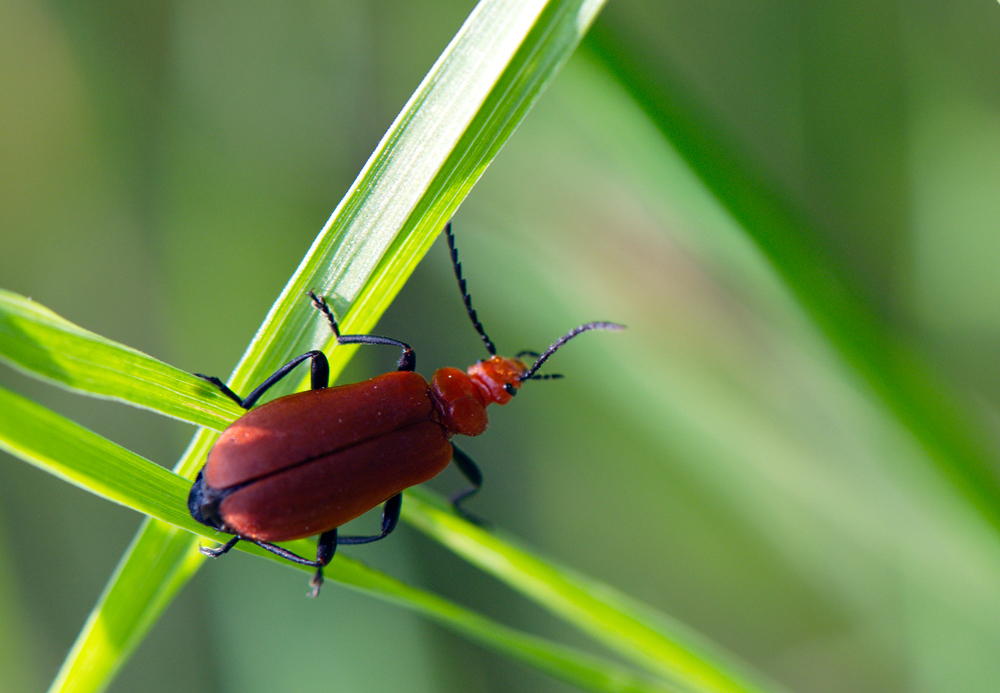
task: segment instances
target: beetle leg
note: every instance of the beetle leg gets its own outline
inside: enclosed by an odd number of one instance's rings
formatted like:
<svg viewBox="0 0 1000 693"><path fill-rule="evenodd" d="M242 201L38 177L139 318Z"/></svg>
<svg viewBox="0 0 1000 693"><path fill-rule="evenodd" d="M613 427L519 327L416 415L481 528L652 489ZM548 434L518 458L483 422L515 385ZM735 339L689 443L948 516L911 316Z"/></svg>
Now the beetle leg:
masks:
<svg viewBox="0 0 1000 693"><path fill-rule="evenodd" d="M194 375L213 384L225 395L234 401L244 409L250 409L265 392L287 375L293 368L306 359L311 359L311 389L320 389L328 387L329 375L329 368L327 359L324 353L316 349L294 358L283 366L249 394L246 398L242 399L218 378L196 373Z"/></svg>
<svg viewBox="0 0 1000 693"><path fill-rule="evenodd" d="M256 540L246 537L241 538L256 545L263 549L297 564L314 567L320 567L319 561L307 559L284 548L276 545L269 542Z"/></svg>
<svg viewBox="0 0 1000 693"><path fill-rule="evenodd" d="M386 345L395 346L401 348L402 353L396 364L396 370L401 371L411 371L415 370L415 353L412 347L407 344L395 339L372 335L339 335L337 339L338 344L355 344Z"/></svg>
<svg viewBox="0 0 1000 693"><path fill-rule="evenodd" d="M251 408L264 393L288 374L293 368L306 359L312 359L311 378L311 389L321 389L328 386L328 380L329 368L327 359L324 353L316 349L294 358L283 366L246 397L242 402L242 406L247 409Z"/></svg>
<svg viewBox="0 0 1000 693"><path fill-rule="evenodd" d="M388 499L383 506L381 532L379 535L366 536L353 536L341 537L337 543L344 545L352 545L370 543L384 538L394 530L398 522L400 515L402 497L401 493L396 495Z"/></svg>
<svg viewBox="0 0 1000 693"><path fill-rule="evenodd" d="M306 595L314 598L318 596L321 587L324 581L323 572L323 567L327 565L332 559L335 553L338 544L337 529L335 528L320 535L317 546L317 552L316 557L317 569L309 583L313 590Z"/></svg>
<svg viewBox="0 0 1000 693"><path fill-rule="evenodd" d="M236 537L223 548L227 550L240 539L247 541L296 564L318 568L316 572L310 580L312 591L309 595L314 597L318 595L319 589L323 582L322 568L331 561L335 553L338 542L336 528L320 535L317 547L317 558L313 560L307 559L289 550L269 542L257 540L247 537Z"/></svg>
<svg viewBox="0 0 1000 693"><path fill-rule="evenodd" d="M200 552L204 555L212 558L216 558L228 552L240 540L240 536L235 536L218 548L210 548L203 546L199 546Z"/></svg>
<svg viewBox="0 0 1000 693"><path fill-rule="evenodd" d="M462 503L481 488L483 477L478 467L469 456L453 445L453 454L452 461L471 484L471 486L459 491L452 495L450 499L454 508L461 516L477 525L484 525L484 521L461 507Z"/></svg>
<svg viewBox="0 0 1000 693"><path fill-rule="evenodd" d="M325 316L336 338L337 344L359 344L395 346L401 348L402 352L395 368L400 371L415 371L415 352L409 345L398 340L390 338L372 335L341 335L336 319L322 296L318 296L312 291L308 291L309 295L315 308Z"/></svg>
<svg viewBox="0 0 1000 693"><path fill-rule="evenodd" d="M193 375L210 383L215 386L226 396L242 407L243 405L243 400L224 383L219 378L198 373L194 373Z"/></svg>

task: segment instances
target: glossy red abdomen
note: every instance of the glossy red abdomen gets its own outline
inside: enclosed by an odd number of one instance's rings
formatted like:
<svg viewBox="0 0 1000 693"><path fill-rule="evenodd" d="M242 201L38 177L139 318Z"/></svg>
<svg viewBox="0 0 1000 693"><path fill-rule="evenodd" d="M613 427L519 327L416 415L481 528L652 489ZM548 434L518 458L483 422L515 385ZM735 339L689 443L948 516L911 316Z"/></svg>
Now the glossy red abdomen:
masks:
<svg viewBox="0 0 1000 693"><path fill-rule="evenodd" d="M419 484L439 474L453 458L449 432L439 423L440 417L426 380L412 371L394 371L360 383L303 392L278 399L251 410L224 431L210 453L202 476L207 489L226 492L217 509L229 532L264 541L285 541L319 534L350 521L408 487Z"/></svg>

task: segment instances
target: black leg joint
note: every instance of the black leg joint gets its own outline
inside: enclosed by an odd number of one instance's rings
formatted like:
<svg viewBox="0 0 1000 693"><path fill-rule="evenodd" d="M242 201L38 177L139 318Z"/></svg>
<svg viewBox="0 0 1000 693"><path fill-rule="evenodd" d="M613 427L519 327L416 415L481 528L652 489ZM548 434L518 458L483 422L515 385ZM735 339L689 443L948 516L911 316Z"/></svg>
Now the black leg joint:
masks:
<svg viewBox="0 0 1000 693"><path fill-rule="evenodd" d="M338 344L356 344L396 346L402 350L402 354L397 362L397 370L404 371L411 371L415 370L416 358L414 350L410 345L395 339L373 335L342 335L337 338Z"/></svg>
<svg viewBox="0 0 1000 693"><path fill-rule="evenodd" d="M350 545L365 544L383 539L393 531L397 525L400 515L402 499L402 494L396 494L384 503L382 515L381 532L379 535L365 536L355 536L341 537L338 542L339 544Z"/></svg>
<svg viewBox="0 0 1000 693"><path fill-rule="evenodd" d="M411 372L415 370L416 360L415 351L411 348L405 348L395 367L397 371L407 371Z"/></svg>

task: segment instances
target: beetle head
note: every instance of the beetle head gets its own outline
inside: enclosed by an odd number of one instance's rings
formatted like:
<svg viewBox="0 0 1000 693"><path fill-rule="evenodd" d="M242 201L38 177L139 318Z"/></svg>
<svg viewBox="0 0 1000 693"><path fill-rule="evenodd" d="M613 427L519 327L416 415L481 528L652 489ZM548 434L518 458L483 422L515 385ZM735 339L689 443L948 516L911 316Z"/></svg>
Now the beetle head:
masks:
<svg viewBox="0 0 1000 693"><path fill-rule="evenodd" d="M475 383L487 403L506 404L516 393L522 382L522 376L528 369L526 365L518 359L493 356L486 360L479 361L468 368L467 373L470 379Z"/></svg>

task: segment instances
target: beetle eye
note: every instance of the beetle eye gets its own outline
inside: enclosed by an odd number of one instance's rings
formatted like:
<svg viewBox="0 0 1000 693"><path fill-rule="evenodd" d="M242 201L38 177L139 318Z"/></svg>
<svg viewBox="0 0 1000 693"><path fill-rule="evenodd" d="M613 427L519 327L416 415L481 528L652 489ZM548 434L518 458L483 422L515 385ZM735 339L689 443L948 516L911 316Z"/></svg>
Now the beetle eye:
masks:
<svg viewBox="0 0 1000 693"><path fill-rule="evenodd" d="M513 396L517 394L517 389L510 383L505 383L503 387L506 392L510 395Z"/></svg>

